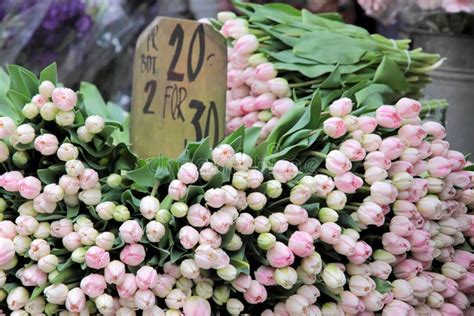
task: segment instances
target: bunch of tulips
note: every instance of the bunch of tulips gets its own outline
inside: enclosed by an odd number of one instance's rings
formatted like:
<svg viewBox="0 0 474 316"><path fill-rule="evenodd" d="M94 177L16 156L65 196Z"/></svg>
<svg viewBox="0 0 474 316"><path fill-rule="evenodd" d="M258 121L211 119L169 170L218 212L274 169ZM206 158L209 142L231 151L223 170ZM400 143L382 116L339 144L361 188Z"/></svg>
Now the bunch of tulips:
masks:
<svg viewBox="0 0 474 316"><path fill-rule="evenodd" d="M0 117L0 158L2 171L0 178L0 308L8 315L211 315L215 314L286 315L469 315L474 291L474 257L471 246L474 240L474 217L471 210L474 201L471 166L462 153L449 149L443 126L434 122L422 122L419 116L422 106L417 101L405 98L390 106L380 106L372 116L352 116L352 101L344 97L330 104L323 126L325 141L300 154L298 161L278 160L269 168L262 168L250 151L229 138L212 150L205 141L187 148L194 153L160 167L141 160L133 170L117 170L119 154L111 149L92 160L89 155L102 147L112 132L107 118L84 112L81 97L71 89L56 86L52 81L42 81L31 101L23 105L22 120L19 124L8 117ZM316 159L321 163L316 172L307 173L305 165ZM150 170L155 184L143 185L145 174Z"/></svg>

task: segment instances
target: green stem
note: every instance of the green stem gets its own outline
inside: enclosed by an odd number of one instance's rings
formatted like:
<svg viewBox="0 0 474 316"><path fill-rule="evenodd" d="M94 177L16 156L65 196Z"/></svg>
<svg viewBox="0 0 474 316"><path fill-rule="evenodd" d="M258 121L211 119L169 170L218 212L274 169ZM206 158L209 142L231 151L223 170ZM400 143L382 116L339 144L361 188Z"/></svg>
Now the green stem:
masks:
<svg viewBox="0 0 474 316"><path fill-rule="evenodd" d="M359 207L350 205L346 205L345 204L344 209L354 210L352 211L356 211L359 209L357 208Z"/></svg>
<svg viewBox="0 0 474 316"><path fill-rule="evenodd" d="M296 88L310 86L317 83L321 82L321 80L317 79L313 80L300 83L289 84L288 86L291 88Z"/></svg>
<svg viewBox="0 0 474 316"><path fill-rule="evenodd" d="M320 157L324 159L328 156L327 155L321 152L315 151L310 151L309 154L309 156L318 157Z"/></svg>
<svg viewBox="0 0 474 316"><path fill-rule="evenodd" d="M317 171L322 173L323 174L327 175L331 177L335 177L336 175L332 172L324 168L320 168L318 169L317 170Z"/></svg>
<svg viewBox="0 0 474 316"><path fill-rule="evenodd" d="M270 209L280 205L285 204L288 202L290 202L290 197L285 197L287 198L284 198L280 200L273 202L275 203L270 204L268 208Z"/></svg>
<svg viewBox="0 0 474 316"><path fill-rule="evenodd" d="M442 100L434 99L436 100L425 101L427 102L422 102L422 105L423 107L420 114L424 114L429 113L434 110L439 109L446 109L448 106L449 105L446 100Z"/></svg>
<svg viewBox="0 0 474 316"><path fill-rule="evenodd" d="M155 196L157 192L158 186L159 188L160 182L158 181L157 180L152 189L151 196Z"/></svg>
<svg viewBox="0 0 474 316"><path fill-rule="evenodd" d="M265 37L258 38L259 42L263 42L272 38L269 36L263 36Z"/></svg>
<svg viewBox="0 0 474 316"><path fill-rule="evenodd" d="M358 191L363 192L370 192L370 187L368 186L363 186L359 188Z"/></svg>

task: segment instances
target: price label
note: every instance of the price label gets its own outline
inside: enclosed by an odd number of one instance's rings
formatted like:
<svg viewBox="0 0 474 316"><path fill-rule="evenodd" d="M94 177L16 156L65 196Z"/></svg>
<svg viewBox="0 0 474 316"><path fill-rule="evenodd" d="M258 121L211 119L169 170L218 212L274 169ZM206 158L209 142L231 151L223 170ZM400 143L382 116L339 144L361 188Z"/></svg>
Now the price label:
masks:
<svg viewBox="0 0 474 316"><path fill-rule="evenodd" d="M225 108L227 63L225 39L209 25L187 20L158 17L142 33L137 42L134 58L131 119L131 138L134 150L143 158L160 155L165 155L172 158L177 157L182 151L187 143L209 137L212 144L216 144L224 136L225 126Z"/></svg>

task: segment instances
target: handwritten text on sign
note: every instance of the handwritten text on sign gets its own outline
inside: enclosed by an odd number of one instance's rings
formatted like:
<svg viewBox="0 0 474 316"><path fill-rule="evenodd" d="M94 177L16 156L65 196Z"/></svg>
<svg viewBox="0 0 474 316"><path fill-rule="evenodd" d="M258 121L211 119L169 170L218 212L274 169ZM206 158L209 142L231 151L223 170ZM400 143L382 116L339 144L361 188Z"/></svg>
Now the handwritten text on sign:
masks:
<svg viewBox="0 0 474 316"><path fill-rule="evenodd" d="M224 137L225 121L226 59L226 47L224 39L211 26L192 21L160 17L154 20L140 36L137 43L134 61L134 69L132 107L132 143L135 151L143 158L163 154L173 158L180 154L187 142L198 140L209 136L212 144Z"/></svg>

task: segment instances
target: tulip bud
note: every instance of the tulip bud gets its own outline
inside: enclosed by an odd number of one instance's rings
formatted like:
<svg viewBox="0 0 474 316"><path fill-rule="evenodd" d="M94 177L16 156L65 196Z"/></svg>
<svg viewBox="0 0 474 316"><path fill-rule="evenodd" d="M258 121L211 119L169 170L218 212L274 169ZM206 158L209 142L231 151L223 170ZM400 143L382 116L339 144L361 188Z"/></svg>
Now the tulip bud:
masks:
<svg viewBox="0 0 474 316"><path fill-rule="evenodd" d="M64 127L74 125L75 115L73 111L58 111L55 116L55 121L57 125L62 126Z"/></svg>
<svg viewBox="0 0 474 316"><path fill-rule="evenodd" d="M29 294L26 288L18 286L18 287L13 288L9 294L8 293L7 300L8 308L12 311L18 310L24 307L27 303L29 298Z"/></svg>
<svg viewBox="0 0 474 316"><path fill-rule="evenodd" d="M326 202L327 206L332 209L338 211L343 209L344 208L347 201L347 197L342 191L336 190L331 192L327 195Z"/></svg>
<svg viewBox="0 0 474 316"><path fill-rule="evenodd" d="M100 203L95 207L95 209L99 217L104 220L111 220L113 217L114 212L116 207L114 203L109 201L104 202Z"/></svg>
<svg viewBox="0 0 474 316"><path fill-rule="evenodd" d="M226 303L229 299L230 293L230 288L224 285L220 285L222 286L219 286L214 289L213 298L214 302L218 305L222 305Z"/></svg>
<svg viewBox="0 0 474 316"><path fill-rule="evenodd" d="M118 188L122 182L123 178L119 174L113 173L108 176L106 182L111 188Z"/></svg>
<svg viewBox="0 0 474 316"><path fill-rule="evenodd" d="M199 171L201 178L205 181L210 181L219 171L217 167L211 162L204 162Z"/></svg>
<svg viewBox="0 0 474 316"><path fill-rule="evenodd" d="M339 217L338 213L332 209L327 207L326 207L319 209L318 216L319 220L323 223L330 222L337 222L337 221Z"/></svg>
<svg viewBox="0 0 474 316"><path fill-rule="evenodd" d="M346 282L345 276L338 266L332 263L329 263L324 269L322 273L322 278L325 284L331 288L335 288L343 286Z"/></svg>
<svg viewBox="0 0 474 316"><path fill-rule="evenodd" d="M85 257L87 249L83 247L79 247L74 250L71 255L71 260L74 262L82 264L85 260Z"/></svg>
<svg viewBox="0 0 474 316"><path fill-rule="evenodd" d="M441 267L441 273L447 277L453 279L453 280L457 280L465 276L467 272L465 268L462 266L454 262L446 262L448 263L444 263Z"/></svg>
<svg viewBox="0 0 474 316"><path fill-rule="evenodd" d="M160 209L157 213L155 217L155 219L159 222L163 224L168 224L172 217L172 215L169 210L164 209Z"/></svg>
<svg viewBox="0 0 474 316"><path fill-rule="evenodd" d="M233 266L229 264L230 265L228 265L224 267L216 270L218 276L222 279L226 281L233 281L237 276L237 269Z"/></svg>
<svg viewBox="0 0 474 316"><path fill-rule="evenodd" d="M276 241L276 237L273 234L269 233L262 233L258 235L257 243L260 249L267 250L268 250L273 247Z"/></svg>
<svg viewBox="0 0 474 316"><path fill-rule="evenodd" d="M28 119L32 120L33 119L39 114L39 110L38 106L32 103L29 103L25 105L22 110L22 114Z"/></svg>
<svg viewBox="0 0 474 316"><path fill-rule="evenodd" d="M116 206L113 212L113 219L119 222L124 222L130 218L130 212L126 206L122 205L117 205L119 206Z"/></svg>
<svg viewBox="0 0 474 316"><path fill-rule="evenodd" d="M231 315L240 315L241 313L244 309L244 304L237 299L233 298L231 298L227 301L226 306L226 308L227 312Z"/></svg>
<svg viewBox="0 0 474 316"><path fill-rule="evenodd" d="M86 118L85 123L85 127L88 132L92 134L97 134L101 132L104 129L105 123L104 119L100 116L96 115L91 115Z"/></svg>
<svg viewBox="0 0 474 316"><path fill-rule="evenodd" d="M276 269L274 273L273 272L273 277L276 283L286 289L290 289L296 284L297 280L297 273L295 269L291 267L286 267L282 268Z"/></svg>
<svg viewBox="0 0 474 316"><path fill-rule="evenodd" d="M42 119L46 121L52 121L56 118L55 117L59 110L55 105L54 103L50 102L46 102L43 106L39 108L39 111Z"/></svg>
<svg viewBox="0 0 474 316"><path fill-rule="evenodd" d="M181 218L186 216L188 209L188 207L186 203L180 202L176 202L172 204L170 210L172 215L178 218Z"/></svg>

